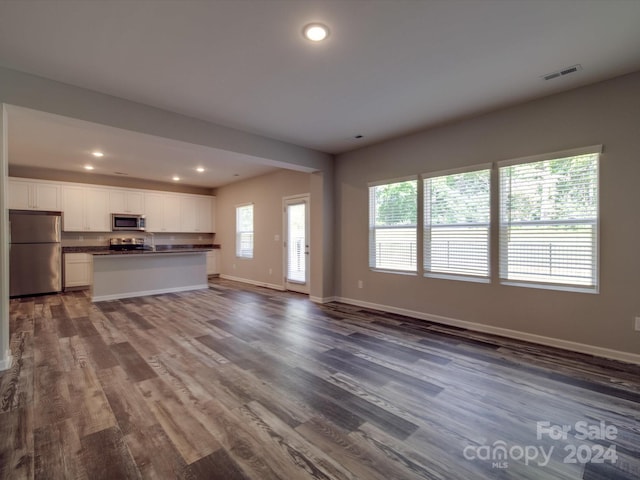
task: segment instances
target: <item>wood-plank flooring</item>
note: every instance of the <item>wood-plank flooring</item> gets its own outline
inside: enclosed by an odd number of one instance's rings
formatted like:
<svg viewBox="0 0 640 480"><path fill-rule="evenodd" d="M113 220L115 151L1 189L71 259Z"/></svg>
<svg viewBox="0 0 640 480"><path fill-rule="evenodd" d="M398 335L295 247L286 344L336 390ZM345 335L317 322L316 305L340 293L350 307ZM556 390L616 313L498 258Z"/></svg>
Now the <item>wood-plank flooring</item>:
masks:
<svg viewBox="0 0 640 480"><path fill-rule="evenodd" d="M160 479L382 479L640 479L640 367L553 349L342 304L315 305L302 296L214 279L207 290L92 304L85 291L18 299L10 301L13 368L0 374L0 478L95 479L155 478ZM576 439L575 422L616 427L615 438ZM566 439L537 438L537 421L573 427ZM555 448L547 464L519 457L525 448ZM507 460L485 459L482 453L501 445L508 449ZM618 460L598 463L596 455L612 445ZM571 447L581 451L571 464Z"/></svg>

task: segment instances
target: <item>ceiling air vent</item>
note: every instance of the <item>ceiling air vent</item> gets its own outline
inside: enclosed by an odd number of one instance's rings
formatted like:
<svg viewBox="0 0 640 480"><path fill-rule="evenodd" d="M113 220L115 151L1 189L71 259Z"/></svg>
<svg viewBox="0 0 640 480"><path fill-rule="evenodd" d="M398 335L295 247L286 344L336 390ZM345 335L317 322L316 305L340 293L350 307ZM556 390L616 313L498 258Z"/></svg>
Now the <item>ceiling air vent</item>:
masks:
<svg viewBox="0 0 640 480"><path fill-rule="evenodd" d="M578 71L582 70L580 63L575 65L571 66L561 70L544 75L541 77L545 80L549 80L574 73Z"/></svg>

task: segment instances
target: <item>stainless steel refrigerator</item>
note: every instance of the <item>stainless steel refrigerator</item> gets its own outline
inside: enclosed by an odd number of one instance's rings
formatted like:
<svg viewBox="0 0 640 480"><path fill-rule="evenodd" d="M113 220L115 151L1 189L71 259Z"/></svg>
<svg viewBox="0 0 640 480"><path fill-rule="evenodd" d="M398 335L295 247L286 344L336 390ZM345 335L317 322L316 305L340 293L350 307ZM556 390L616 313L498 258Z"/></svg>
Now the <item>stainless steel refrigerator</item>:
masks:
<svg viewBox="0 0 640 480"><path fill-rule="evenodd" d="M10 232L10 297L18 296L57 292L61 291L62 287L61 218L61 212L52 212L9 210Z"/></svg>

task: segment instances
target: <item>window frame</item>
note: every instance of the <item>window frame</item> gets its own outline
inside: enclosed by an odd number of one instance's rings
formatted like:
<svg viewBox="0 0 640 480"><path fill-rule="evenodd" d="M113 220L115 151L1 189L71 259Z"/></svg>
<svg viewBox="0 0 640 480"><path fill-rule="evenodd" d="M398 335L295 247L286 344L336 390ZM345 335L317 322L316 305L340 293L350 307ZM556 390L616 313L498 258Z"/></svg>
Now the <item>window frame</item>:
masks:
<svg viewBox="0 0 640 480"><path fill-rule="evenodd" d="M368 226L369 232L368 236L369 240L368 251L368 266L371 271L404 275L417 275L419 266L419 254L418 250L419 246L418 237L420 229L420 225L419 221L420 217L420 204L419 200L420 196L420 182L417 174L404 177L382 180L368 183L367 194L368 192ZM372 197L372 188L406 182L414 181L416 186L416 193L415 197L416 207L416 215L415 224L411 225L380 227L376 227L372 219L372 213L373 213L371 201ZM412 227L415 228L415 264L413 269L399 269L382 267L376 266L377 250L373 247L377 229L383 229L390 230L391 229Z"/></svg>
<svg viewBox="0 0 640 480"><path fill-rule="evenodd" d="M490 283L492 278L492 258L491 253L492 249L493 201L493 172L494 168L493 163L484 163L463 167L426 173L421 174L420 178L422 185L422 203L423 207L422 216L422 228L423 240L422 245L423 251L422 272L424 277L482 283ZM489 193L488 204L488 221L485 223L453 224L449 225L450 227L459 226L480 226L486 228L487 235L486 239L487 275L477 275L465 274L454 272L438 272L432 271L427 267L428 259L431 258L430 241L431 236L428 232L432 229L431 222L426 221L430 210L430 205L426 183L429 179L456 175L466 173L484 171L486 170L488 174L488 189ZM448 225L438 225L438 227L443 227Z"/></svg>
<svg viewBox="0 0 640 480"><path fill-rule="evenodd" d="M254 258L255 248L254 236L255 224L254 219L255 211L255 207L253 203L246 203L242 204L235 205L236 221L235 229L236 231L236 240L235 257L241 259L250 259ZM251 230L247 230L241 229L241 222L240 220L241 210L250 207L251 207ZM242 248L243 240L242 236L250 233L251 237L251 248L249 253L243 252L245 249Z"/></svg>
<svg viewBox="0 0 640 480"><path fill-rule="evenodd" d="M498 273L500 285L534 288L581 293L599 294L600 285L600 210L601 200L600 166L602 159L602 145L591 146L572 149L496 162L498 170L497 191L499 200L498 225L499 232L498 239L499 265ZM581 285L576 283L550 282L507 278L506 267L509 261L507 246L504 242L506 231L514 222L505 222L503 209L505 204L504 200L503 183L502 177L504 168L532 163L564 159L584 155L596 155L596 185L597 191L596 198L595 219L591 220L582 219L576 220L572 219L564 220L532 221L516 222L521 224L550 225L566 225L570 224L583 225L589 224L593 225L592 236L593 245L592 250L592 285Z"/></svg>

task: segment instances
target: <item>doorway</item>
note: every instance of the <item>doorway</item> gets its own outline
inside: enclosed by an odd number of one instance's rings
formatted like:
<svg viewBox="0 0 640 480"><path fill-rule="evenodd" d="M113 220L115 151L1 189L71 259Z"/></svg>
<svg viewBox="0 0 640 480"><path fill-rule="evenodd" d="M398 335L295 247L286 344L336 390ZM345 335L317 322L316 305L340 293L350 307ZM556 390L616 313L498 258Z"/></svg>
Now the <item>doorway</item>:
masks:
<svg viewBox="0 0 640 480"><path fill-rule="evenodd" d="M285 288L292 291L309 294L309 288L309 195L289 197L284 198L284 243L285 253L284 258Z"/></svg>

